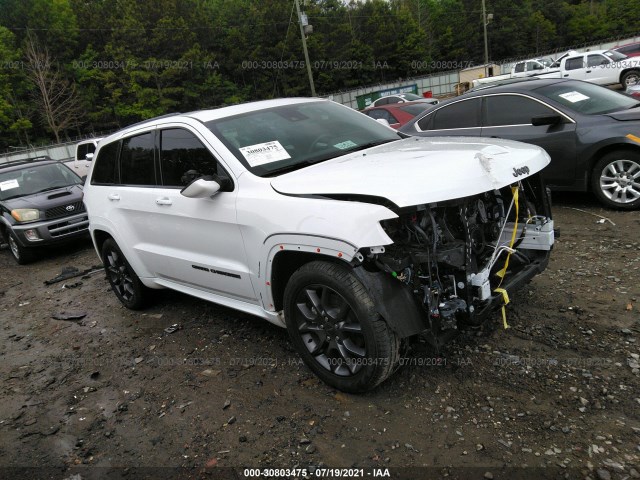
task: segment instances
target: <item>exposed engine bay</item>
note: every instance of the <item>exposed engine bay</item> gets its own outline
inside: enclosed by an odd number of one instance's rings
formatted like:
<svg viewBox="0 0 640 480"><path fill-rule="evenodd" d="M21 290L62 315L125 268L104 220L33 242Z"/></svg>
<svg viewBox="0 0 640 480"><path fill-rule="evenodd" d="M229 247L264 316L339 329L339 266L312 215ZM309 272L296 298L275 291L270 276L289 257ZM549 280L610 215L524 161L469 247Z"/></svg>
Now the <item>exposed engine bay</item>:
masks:
<svg viewBox="0 0 640 480"><path fill-rule="evenodd" d="M363 253L363 262L367 269L376 269L389 275L409 289L422 309L428 324L426 328L433 334L456 330L466 325L479 325L494 311L508 302L507 291L518 287L546 267L554 239L553 221L550 216L549 196L537 174L510 186L470 197L402 209L398 218L382 222L383 229L394 243L385 247L378 247Z"/></svg>

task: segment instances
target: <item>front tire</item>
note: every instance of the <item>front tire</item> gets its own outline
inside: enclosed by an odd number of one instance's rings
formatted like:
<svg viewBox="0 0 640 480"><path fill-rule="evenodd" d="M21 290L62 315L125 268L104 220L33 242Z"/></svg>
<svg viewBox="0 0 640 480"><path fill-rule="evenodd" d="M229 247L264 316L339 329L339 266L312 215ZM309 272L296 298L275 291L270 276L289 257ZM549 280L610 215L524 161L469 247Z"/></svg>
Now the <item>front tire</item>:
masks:
<svg viewBox="0 0 640 480"><path fill-rule="evenodd" d="M126 259L119 247L113 239L107 239L102 248L102 260L108 280L115 294L123 305L128 308L134 310L142 309L147 303L149 293L147 287L144 286Z"/></svg>
<svg viewBox="0 0 640 480"><path fill-rule="evenodd" d="M610 207L626 210L632 210L640 207L640 154L626 150L618 150L605 155L595 164L592 174L592 189L602 203Z"/></svg>
<svg viewBox="0 0 640 480"><path fill-rule="evenodd" d="M8 231L6 236L9 247L11 254L14 259L18 264L23 265L29 263L33 261L35 257L34 253L29 249L20 245L14 234L10 231Z"/></svg>
<svg viewBox="0 0 640 480"><path fill-rule="evenodd" d="M399 339L377 312L372 299L363 285L348 268L334 263L315 261L303 266L292 275L286 287L284 297L284 310L288 332L295 348L309 368L326 383L333 387L346 392L357 393L372 389L381 383L390 375L397 363L399 354Z"/></svg>

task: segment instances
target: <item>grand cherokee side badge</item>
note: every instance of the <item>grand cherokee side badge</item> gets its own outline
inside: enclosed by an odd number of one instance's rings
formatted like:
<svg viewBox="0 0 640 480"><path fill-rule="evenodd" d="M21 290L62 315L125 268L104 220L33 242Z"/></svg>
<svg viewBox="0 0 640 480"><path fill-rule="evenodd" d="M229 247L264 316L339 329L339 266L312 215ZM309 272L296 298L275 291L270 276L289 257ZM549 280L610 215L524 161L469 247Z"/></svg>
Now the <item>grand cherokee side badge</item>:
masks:
<svg viewBox="0 0 640 480"><path fill-rule="evenodd" d="M524 174L529 174L530 170L528 166L524 166L520 168L513 168L513 176L516 177L517 177Z"/></svg>

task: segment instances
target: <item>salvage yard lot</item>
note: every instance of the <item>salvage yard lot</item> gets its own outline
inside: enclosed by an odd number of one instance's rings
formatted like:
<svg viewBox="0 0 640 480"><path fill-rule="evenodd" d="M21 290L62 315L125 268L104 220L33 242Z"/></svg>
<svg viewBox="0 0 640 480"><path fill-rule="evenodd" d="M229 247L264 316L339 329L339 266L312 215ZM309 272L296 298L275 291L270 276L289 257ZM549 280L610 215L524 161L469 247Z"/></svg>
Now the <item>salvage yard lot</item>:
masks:
<svg viewBox="0 0 640 480"><path fill-rule="evenodd" d="M84 271L99 262L89 242L49 252L37 263L17 268L6 251L0 255L0 303L2 310L0 341L2 392L0 396L0 458L2 466L40 466L59 473L75 466L130 467L184 466L211 469L222 467L390 467L426 466L464 476L465 467L477 467L476 479L490 471L494 478L507 478L506 467L549 467L535 476L579 478L635 477L640 461L640 348L640 212L619 212L602 209L590 195L555 194L554 217L561 232L548 269L520 292L506 311L510 329L504 330L498 315L490 327L466 333L438 354L427 349L408 353L399 372L373 392L359 396L340 393L324 385L304 366L289 344L287 332L251 316L172 292L162 291L153 307L139 313L126 310L112 293L102 271L47 286L43 284L69 265ZM51 316L62 313L87 313L81 320L56 320ZM182 327L171 334L164 330L175 323ZM613 222L600 223L594 214L606 216ZM75 288L61 288L79 282Z"/></svg>

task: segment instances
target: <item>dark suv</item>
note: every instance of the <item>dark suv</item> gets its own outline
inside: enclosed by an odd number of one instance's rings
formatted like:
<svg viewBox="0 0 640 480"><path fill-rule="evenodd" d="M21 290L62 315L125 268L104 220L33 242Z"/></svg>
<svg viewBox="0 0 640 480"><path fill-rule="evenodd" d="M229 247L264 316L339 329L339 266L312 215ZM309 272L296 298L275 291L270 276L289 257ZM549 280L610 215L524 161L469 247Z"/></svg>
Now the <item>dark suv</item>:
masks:
<svg viewBox="0 0 640 480"><path fill-rule="evenodd" d="M11 253L17 263L24 264L34 259L36 248L74 239L88 234L88 219L83 202L83 180L63 164L46 157L0 164L0 207L2 215L0 222L0 230L9 247Z"/></svg>

